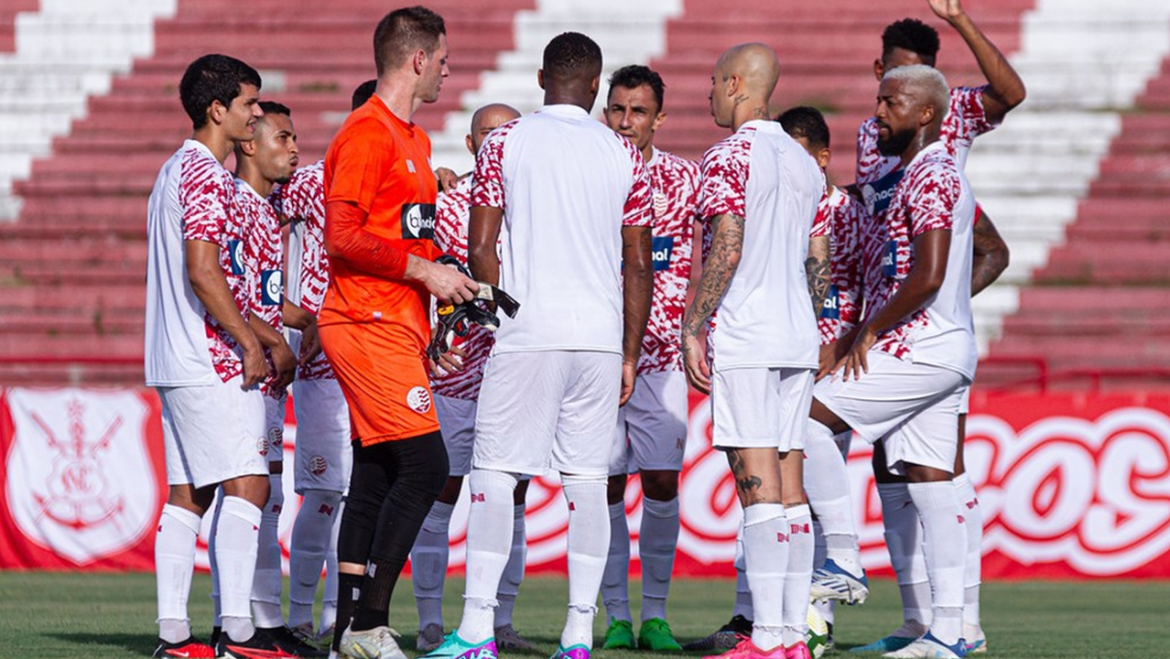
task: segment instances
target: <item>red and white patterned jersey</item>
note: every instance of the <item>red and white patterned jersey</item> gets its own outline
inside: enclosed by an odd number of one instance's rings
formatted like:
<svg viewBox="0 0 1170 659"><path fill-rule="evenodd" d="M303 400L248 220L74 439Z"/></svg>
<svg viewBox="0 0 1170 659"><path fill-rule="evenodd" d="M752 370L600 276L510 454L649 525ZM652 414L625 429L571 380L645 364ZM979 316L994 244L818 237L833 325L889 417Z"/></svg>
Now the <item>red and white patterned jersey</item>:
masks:
<svg viewBox="0 0 1170 659"><path fill-rule="evenodd" d="M330 268L324 244L324 205L323 160L298 169L287 183L281 186L274 194L274 204L280 215L290 221L289 246L287 269L287 296L290 302L298 305L315 316L319 313L328 287ZM314 360L298 369L297 377L304 380L331 379L335 376L326 356L322 351Z"/></svg>
<svg viewBox="0 0 1170 659"><path fill-rule="evenodd" d="M276 211L268 200L255 191L247 182L237 178L233 212L238 216L238 223L244 228L244 251L246 261L256 266L247 273L251 307L250 311L279 332L283 333L282 311L284 295L283 270L283 256L280 221ZM261 388L266 395L277 397L284 395L285 389L276 389L271 385L275 377L271 375L262 383ZM273 366L270 351L265 348L271 372Z"/></svg>
<svg viewBox="0 0 1170 659"><path fill-rule="evenodd" d="M148 205L148 250L145 358L146 383L151 386L185 386L207 384L218 378L225 382L242 372L241 351L235 341L207 311L188 283L185 254L185 241L196 240L210 242L220 247L219 262L238 309L247 318L249 304L241 228L231 210L235 194L234 179L204 144L188 139L161 169L154 186Z"/></svg>
<svg viewBox="0 0 1170 659"><path fill-rule="evenodd" d="M818 332L804 268L810 237L828 235L831 223L817 210L826 193L825 177L811 156L774 121L753 120L744 124L737 132L709 149L703 158L700 209L703 219L728 214L744 218L743 246L739 266L719 306L708 333L709 353L715 369L752 368L816 368L818 359ZM709 229L704 229L705 260L710 252Z"/></svg>
<svg viewBox="0 0 1170 659"><path fill-rule="evenodd" d="M941 127L940 140L954 158L960 170L964 170L969 151L975 138L994 129L996 125L988 121L983 105L983 95L988 86L976 87L956 87L951 89L949 109ZM857 163L856 180L859 185L880 179L899 167L900 158L896 156L882 156L878 150L877 145L878 131L875 118L869 117L859 128L857 140Z"/></svg>
<svg viewBox="0 0 1170 659"><path fill-rule="evenodd" d="M905 360L949 368L973 379L977 357L970 301L970 285L973 243L974 201L967 183L942 141L926 146L906 168L885 212L875 218L873 234L867 241L865 296L867 317L871 317L892 299L913 268L915 261L913 240L922 234L934 230L951 230L951 241L943 286L926 304L880 335L873 348Z"/></svg>
<svg viewBox="0 0 1170 659"><path fill-rule="evenodd" d="M498 128L486 138L477 156L471 205L503 209L500 286L523 306L515 318L502 317L493 353L555 350L621 353L622 345L621 228L631 226L653 226L651 181L642 154L630 143L576 105L550 105Z"/></svg>
<svg viewBox="0 0 1170 659"><path fill-rule="evenodd" d="M862 247L864 246L861 236L867 230L868 216L861 203L835 186L828 197L822 201L820 213L826 215L831 225L830 287L818 323L821 344L825 345L839 339L852 330L860 320L862 309L862 294L864 279Z"/></svg>
<svg viewBox="0 0 1170 659"><path fill-rule="evenodd" d="M699 219L698 212L700 170L697 164L669 153L655 149L648 164L651 180L654 217L653 240L654 285L651 312L637 368L639 374L682 369L681 352L681 329L692 262L695 220Z"/></svg>
<svg viewBox="0 0 1170 659"><path fill-rule="evenodd" d="M477 400L482 380L483 369L494 343L494 334L473 322L466 337L456 337L453 344L462 348L465 352L462 370L432 378L432 391L437 395L467 400ZM474 177L468 176L461 180L450 191L438 194L434 236L435 244L444 251L454 256L466 266L468 258L468 226Z"/></svg>

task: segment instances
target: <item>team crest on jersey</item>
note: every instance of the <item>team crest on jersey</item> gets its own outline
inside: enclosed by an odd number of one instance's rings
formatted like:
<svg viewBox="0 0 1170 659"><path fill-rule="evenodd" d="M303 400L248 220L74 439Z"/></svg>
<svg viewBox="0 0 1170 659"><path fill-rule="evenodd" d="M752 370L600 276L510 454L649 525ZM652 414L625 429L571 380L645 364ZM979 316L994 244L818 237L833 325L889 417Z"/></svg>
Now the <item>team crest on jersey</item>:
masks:
<svg viewBox="0 0 1170 659"><path fill-rule="evenodd" d="M283 271L278 269L276 270L263 270L261 278L261 303L265 306L273 306L282 304L283 300Z"/></svg>
<svg viewBox="0 0 1170 659"><path fill-rule="evenodd" d="M674 240L674 236L660 236L652 238L652 253L653 269L657 272L669 269Z"/></svg>
<svg viewBox="0 0 1170 659"><path fill-rule="evenodd" d="M823 304L821 314L822 319L838 320L840 317L840 291L837 285L830 285L828 292Z"/></svg>
<svg viewBox="0 0 1170 659"><path fill-rule="evenodd" d="M321 476L328 470L328 462L323 456L317 455L311 458L309 462L309 471L315 476Z"/></svg>
<svg viewBox="0 0 1170 659"><path fill-rule="evenodd" d="M409 391L406 398L406 401L409 407L420 414L425 414L431 410L432 406L432 398L430 392L424 387L420 386L416 386Z"/></svg>
<svg viewBox="0 0 1170 659"><path fill-rule="evenodd" d="M155 473L145 446L144 428L149 411L145 403L134 393L102 393L69 389L42 392L14 389L7 394L14 432L4 468L7 478L6 493L10 514L19 529L30 541L80 566L124 551L137 544L153 525L157 509Z"/></svg>
<svg viewBox="0 0 1170 659"><path fill-rule="evenodd" d="M415 204L403 204L401 214L402 239L418 239L433 240L436 214L436 204L429 204L419 203Z"/></svg>
<svg viewBox="0 0 1170 659"><path fill-rule="evenodd" d="M888 209L900 181L905 173L905 169L898 169L877 180L866 184L862 186L861 193L866 207L870 215L881 213Z"/></svg>
<svg viewBox="0 0 1170 659"><path fill-rule="evenodd" d="M244 274L243 240L230 240L228 244L230 265L231 273L238 276Z"/></svg>

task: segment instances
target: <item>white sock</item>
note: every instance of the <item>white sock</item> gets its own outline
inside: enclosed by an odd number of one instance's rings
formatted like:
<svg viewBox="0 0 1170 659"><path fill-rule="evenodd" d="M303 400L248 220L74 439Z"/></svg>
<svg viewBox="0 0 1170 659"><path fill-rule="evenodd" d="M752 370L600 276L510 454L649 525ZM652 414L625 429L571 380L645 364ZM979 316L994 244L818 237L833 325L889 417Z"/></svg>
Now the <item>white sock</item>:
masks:
<svg viewBox="0 0 1170 659"><path fill-rule="evenodd" d="M979 598L981 582L981 571L983 527L982 513L976 491L966 473L954 477L953 481L964 518L967 544L967 555L964 582L964 609L963 618L964 626L978 630L981 626L980 621Z"/></svg>
<svg viewBox="0 0 1170 659"><path fill-rule="evenodd" d="M903 624L896 636L917 636L929 626L932 618L932 595L922 547L922 533L919 515L905 483L877 484L885 529L884 536L899 587L903 609Z"/></svg>
<svg viewBox="0 0 1170 659"><path fill-rule="evenodd" d="M156 536L155 553L159 634L160 639L172 644L185 640L191 636L187 607L194 566L197 540L201 519L196 513L167 503L163 508Z"/></svg>
<svg viewBox="0 0 1170 659"><path fill-rule="evenodd" d="M811 508L815 512L825 538L826 556L854 575L860 575L862 571L846 463L830 429L821 423L810 419L807 424L804 469L804 484Z"/></svg>
<svg viewBox="0 0 1170 659"><path fill-rule="evenodd" d="M607 478L562 475L563 492L569 507L567 554L569 589L569 605L566 624L561 636L561 647L568 648L579 643L591 649L593 638L593 619L610 541L610 526L607 517Z"/></svg>
<svg viewBox="0 0 1170 659"><path fill-rule="evenodd" d="M789 550L787 522L783 505L776 503L757 503L744 508L744 553L746 578L751 590L754 616L752 641L759 650L770 651L783 643L783 595Z"/></svg>
<svg viewBox="0 0 1170 659"><path fill-rule="evenodd" d="M209 569L211 577L211 587L210 596L213 606L213 627L222 628L222 610L219 589L219 571L216 559L217 540L216 540L224 495L222 488L218 488L213 507L208 546Z"/></svg>
<svg viewBox="0 0 1170 659"><path fill-rule="evenodd" d="M784 585L783 602L783 629L784 645L787 647L804 640L808 630L807 617L810 593L814 546L811 524L811 513L808 505L801 505L785 507L785 512L789 534L787 567Z"/></svg>
<svg viewBox="0 0 1170 659"><path fill-rule="evenodd" d="M630 535L624 501L608 505L610 529L610 539L606 564L601 585L601 597L609 620L621 620L632 622L628 592L628 577L631 552Z"/></svg>
<svg viewBox="0 0 1170 659"><path fill-rule="evenodd" d="M458 629L459 637L471 644L478 644L494 635L494 610L497 605L496 595L502 575L510 555L513 518L512 511L513 494L518 481L516 475L507 472L473 469L468 478L472 502L467 532L465 610Z"/></svg>
<svg viewBox="0 0 1170 659"><path fill-rule="evenodd" d="M330 543L325 558L325 581L322 602L322 608L318 630L322 632L326 632L335 625L337 614L337 607L339 583L337 546L340 524L345 505L343 498L337 509L330 538Z"/></svg>
<svg viewBox="0 0 1170 659"><path fill-rule="evenodd" d="M432 624L443 626L442 611L442 601L445 578L449 560L449 528L454 505L436 501L424 521L413 546L410 557L412 576L412 583L419 618L418 625L421 630Z"/></svg>
<svg viewBox="0 0 1170 659"><path fill-rule="evenodd" d="M525 518L526 504L521 503L513 506L513 529L511 549L508 562L505 567L497 592L497 600L499 604L495 610L494 621L494 627L499 628L511 623L516 598L524 576L527 553L526 530Z"/></svg>
<svg viewBox="0 0 1170 659"><path fill-rule="evenodd" d="M958 641L962 633L963 584L966 555L966 535L954 486L950 480L926 483L909 483L908 490L922 521L927 570L933 596L931 634L949 646Z"/></svg>
<svg viewBox="0 0 1170 659"><path fill-rule="evenodd" d="M262 520L262 511L242 497L226 496L222 499L221 510L215 535L216 539L215 551L222 611L222 628L231 640L240 642L247 641L254 632L250 608L250 596L256 567L259 531Z"/></svg>
<svg viewBox="0 0 1170 659"><path fill-rule="evenodd" d="M262 628L272 628L284 626L284 621L281 606L282 580L282 553L279 541L279 519L284 500L281 474L269 474L270 496L263 509L258 539L258 549L256 567L251 591L252 609L255 626Z"/></svg>
<svg viewBox="0 0 1170 659"><path fill-rule="evenodd" d="M312 489L305 491L293 528L290 545L290 602L288 625L294 627L313 623L313 607L326 553L330 544L334 520L341 498L340 492Z"/></svg>
<svg viewBox="0 0 1170 659"><path fill-rule="evenodd" d="M824 537L818 520L813 519L812 524L814 539L814 552L813 565L814 571L823 566L826 559L826 550ZM811 603L821 614L827 623L831 625L834 624L835 604L835 600L815 600Z"/></svg>
<svg viewBox="0 0 1170 659"><path fill-rule="evenodd" d="M677 498L667 501L661 501L643 497L643 513L640 529L639 544L643 578L641 616L642 622L654 618L666 619L666 602L670 586L680 527L679 503Z"/></svg>
<svg viewBox="0 0 1170 659"><path fill-rule="evenodd" d="M733 617L738 615L752 621L754 617L751 588L748 584L745 570L743 537L744 527L742 518L737 533L734 565L736 572L736 595L734 607L732 613Z"/></svg>

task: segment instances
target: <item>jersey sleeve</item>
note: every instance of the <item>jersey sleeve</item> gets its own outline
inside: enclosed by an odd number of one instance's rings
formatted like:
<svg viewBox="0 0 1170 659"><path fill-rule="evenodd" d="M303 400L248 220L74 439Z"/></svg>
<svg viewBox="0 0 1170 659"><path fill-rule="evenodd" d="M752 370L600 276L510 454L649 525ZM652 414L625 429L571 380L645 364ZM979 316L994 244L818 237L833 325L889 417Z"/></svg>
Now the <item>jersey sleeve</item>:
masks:
<svg viewBox="0 0 1170 659"><path fill-rule="evenodd" d="M934 230L952 230L954 210L961 192L961 182L957 171L952 164L947 165L936 162L917 168L909 190L910 198L915 201L910 208L911 238L915 238L924 233Z"/></svg>
<svg viewBox="0 0 1170 659"><path fill-rule="evenodd" d="M511 124L506 124L490 133L481 146L476 158L474 181L471 197L471 205L504 209L505 199L505 191L503 177L503 154L504 138L509 131L503 129Z"/></svg>
<svg viewBox="0 0 1170 659"><path fill-rule="evenodd" d="M632 175L633 181L624 204L622 225L631 227L652 226L654 218L653 207L653 192L649 169L646 165L643 157L631 143L625 140L625 144L629 151L633 165Z"/></svg>
<svg viewBox="0 0 1170 659"><path fill-rule="evenodd" d="M700 209L701 187L701 177L699 165L688 159L683 162L683 169L686 173L686 177L688 188L688 192L685 203L687 204L689 216L688 221L697 221L702 219L702 215Z"/></svg>
<svg viewBox="0 0 1170 659"><path fill-rule="evenodd" d="M950 111L956 114L959 120L958 124L963 134L956 137L971 140L994 129L996 125L988 121L983 103L983 97L989 85L978 87L959 87L952 89Z"/></svg>
<svg viewBox="0 0 1170 659"><path fill-rule="evenodd" d="M824 237L832 235L832 229L834 210L828 188L822 177L822 187L823 187L821 199L817 206L816 212L810 233L810 237Z"/></svg>
<svg viewBox="0 0 1170 659"><path fill-rule="evenodd" d="M236 188L230 177L212 158L193 158L183 163L179 188L179 200L183 215L183 235L185 240L198 240L221 244L223 239Z"/></svg>
<svg viewBox="0 0 1170 659"><path fill-rule="evenodd" d="M746 184L749 173L749 154L747 145L739 147L740 142L724 141L708 150L704 157L701 170L700 217L706 221L718 215L730 214L746 218Z"/></svg>
<svg viewBox="0 0 1170 659"><path fill-rule="evenodd" d="M338 137L340 141L335 152L331 178L325 197L326 203L341 201L354 204L367 215L370 211L374 200L382 184L390 174L392 166L396 159L396 148L392 139L388 139L375 119L367 119L354 124Z"/></svg>

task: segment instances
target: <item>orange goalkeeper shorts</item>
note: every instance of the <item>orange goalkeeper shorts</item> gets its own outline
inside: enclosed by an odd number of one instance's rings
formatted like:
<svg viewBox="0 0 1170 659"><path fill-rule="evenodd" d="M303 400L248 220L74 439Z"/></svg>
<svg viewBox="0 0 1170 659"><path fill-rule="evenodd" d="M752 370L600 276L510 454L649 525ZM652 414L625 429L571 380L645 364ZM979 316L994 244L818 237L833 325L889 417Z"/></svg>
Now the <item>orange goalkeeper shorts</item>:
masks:
<svg viewBox="0 0 1170 659"><path fill-rule="evenodd" d="M360 439L363 446L383 442L417 437L440 429L429 384L427 360L422 346L413 334L395 323L332 323L319 328L322 347L332 365L347 402L350 414L352 439Z"/></svg>

